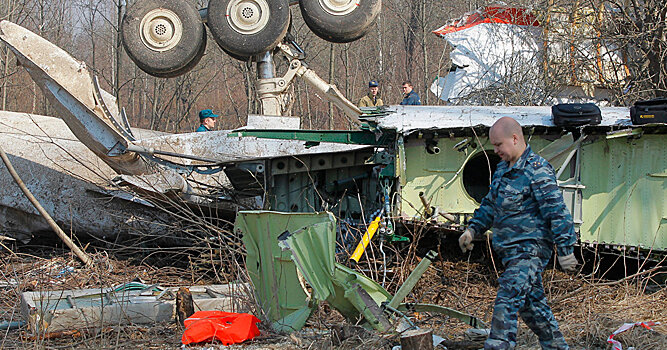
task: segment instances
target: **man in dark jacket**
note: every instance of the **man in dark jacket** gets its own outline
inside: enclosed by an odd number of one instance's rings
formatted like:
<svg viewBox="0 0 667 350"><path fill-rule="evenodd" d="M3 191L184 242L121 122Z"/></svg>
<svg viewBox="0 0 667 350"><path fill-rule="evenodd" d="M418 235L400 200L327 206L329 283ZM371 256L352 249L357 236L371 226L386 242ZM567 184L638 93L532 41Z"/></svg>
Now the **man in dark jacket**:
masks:
<svg viewBox="0 0 667 350"><path fill-rule="evenodd" d="M413 86L411 82L410 81L406 81L402 83L402 87L404 95L404 98L400 104L401 105L421 105L421 103L419 95L413 90Z"/></svg>
<svg viewBox="0 0 667 350"><path fill-rule="evenodd" d="M492 246L501 259L505 269L498 281L499 286L495 302L490 335L485 344L484 350L512 349L516 346L518 313L532 331L537 334L542 348L564 350L569 348L547 303L541 275L549 261L555 244L559 263L565 271L575 271L577 262L572 248L577 239L571 215L565 204L556 181L554 169L545 159L533 152L525 142L521 127L513 118L504 117L495 122L488 135L494 150L501 158L493 177L489 192L475 212L465 232L458 240L463 252L473 248L472 238L481 239L487 229L493 229Z"/></svg>

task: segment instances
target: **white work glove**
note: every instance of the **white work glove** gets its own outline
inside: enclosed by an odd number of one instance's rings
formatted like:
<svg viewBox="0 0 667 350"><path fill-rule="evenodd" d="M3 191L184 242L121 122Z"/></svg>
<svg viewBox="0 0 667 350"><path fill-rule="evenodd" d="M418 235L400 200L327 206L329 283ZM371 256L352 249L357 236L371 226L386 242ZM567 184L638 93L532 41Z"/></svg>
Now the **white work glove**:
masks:
<svg viewBox="0 0 667 350"><path fill-rule="evenodd" d="M574 253L564 256L558 256L558 261L562 269L566 272L575 272L577 269L578 262L574 254Z"/></svg>
<svg viewBox="0 0 667 350"><path fill-rule="evenodd" d="M472 242L473 238L473 233L468 229L466 229L463 234L459 237L459 245L463 253L473 249L474 245Z"/></svg>

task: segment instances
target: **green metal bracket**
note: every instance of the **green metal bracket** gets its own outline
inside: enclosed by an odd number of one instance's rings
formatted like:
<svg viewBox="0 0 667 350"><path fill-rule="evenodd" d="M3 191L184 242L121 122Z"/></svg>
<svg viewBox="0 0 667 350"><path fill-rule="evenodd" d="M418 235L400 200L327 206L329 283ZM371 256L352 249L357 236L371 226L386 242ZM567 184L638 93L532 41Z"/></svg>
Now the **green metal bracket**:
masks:
<svg viewBox="0 0 667 350"><path fill-rule="evenodd" d="M390 301L389 300L388 306L392 308L397 308L403 300L412 290L423 274L428 268L431 264L433 260L437 257L437 253L433 251L429 251L426 255L408 277Z"/></svg>
<svg viewBox="0 0 667 350"><path fill-rule="evenodd" d="M351 286L345 289L344 297L362 314L371 327L381 332L386 332L391 329L392 325L388 318L385 316L383 311L377 303L362 286L354 282Z"/></svg>
<svg viewBox="0 0 667 350"><path fill-rule="evenodd" d="M410 240L408 237L397 235L393 234L395 235L388 235L387 238L388 241L393 243L394 242L410 242Z"/></svg>
<svg viewBox="0 0 667 350"><path fill-rule="evenodd" d="M323 142L364 145L385 146L390 145L391 139L383 134L379 138L373 133L369 131L347 131L333 130L329 131L325 130L238 130L228 134L228 137L252 137L272 139L278 139L308 141L307 146L312 146L316 143Z"/></svg>
<svg viewBox="0 0 667 350"><path fill-rule="evenodd" d="M638 137L642 136L643 132L643 128L634 128L632 129L627 129L610 132L607 134L606 139L611 139L625 137Z"/></svg>
<svg viewBox="0 0 667 350"><path fill-rule="evenodd" d="M427 304L420 304L406 303L400 305L397 309L402 312L429 312L442 314L450 317L455 318L469 325L474 328L488 328L488 325L474 316L449 308L437 305Z"/></svg>

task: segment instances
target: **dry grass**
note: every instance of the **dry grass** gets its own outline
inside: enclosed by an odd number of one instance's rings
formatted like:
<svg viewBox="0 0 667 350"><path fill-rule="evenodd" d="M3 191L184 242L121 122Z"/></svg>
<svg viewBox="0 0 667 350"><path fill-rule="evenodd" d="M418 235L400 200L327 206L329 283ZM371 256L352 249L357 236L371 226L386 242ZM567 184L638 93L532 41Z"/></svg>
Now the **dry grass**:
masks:
<svg viewBox="0 0 667 350"><path fill-rule="evenodd" d="M616 337L626 348L633 346L637 349L667 349L667 287L650 293L646 292L646 279L633 279L617 282L592 283L583 277L572 277L555 270L548 270L544 275L545 289L561 329L573 349L608 349L606 341L608 336L625 322L658 321L664 323L650 331L637 327ZM20 319L20 292L36 290L92 288L112 286L138 278L149 284L155 283L164 286L214 283L220 278L200 274L201 266L188 268L162 267L112 258L101 252L94 255L98 262L94 268L84 268L68 254L60 252L55 257L48 257L52 252L13 255L3 249L0 270L0 281L17 283L0 289L0 320L5 321ZM410 297L414 301L442 305L465 311L486 321L490 320L496 289L496 277L493 268L483 264L460 261L437 261L425 274ZM153 349L174 349L180 347L181 330L174 323L150 326L123 326L72 334L56 339L35 339L25 328L3 332L0 348L28 348L51 349L81 348L128 349L138 348ZM330 330L334 325L346 324L341 315L323 304L310 320L307 329L289 336L273 334L262 324L263 335L251 342L230 348L265 349L389 349L398 343L397 336L363 332L336 345L332 342ZM467 326L458 321L431 314L413 315L416 323L422 327L434 329L434 333L452 340L460 340ZM518 349L539 349L536 337L521 323ZM409 272L416 264L405 264L402 269ZM393 278L403 274L398 271Z"/></svg>

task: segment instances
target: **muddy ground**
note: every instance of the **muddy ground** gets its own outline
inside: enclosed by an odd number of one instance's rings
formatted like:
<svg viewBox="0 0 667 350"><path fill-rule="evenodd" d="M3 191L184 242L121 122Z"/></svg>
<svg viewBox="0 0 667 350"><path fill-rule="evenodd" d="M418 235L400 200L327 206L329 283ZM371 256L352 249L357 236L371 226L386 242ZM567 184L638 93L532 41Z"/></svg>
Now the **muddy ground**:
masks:
<svg viewBox="0 0 667 350"><path fill-rule="evenodd" d="M610 349L606 338L625 322L654 321L663 323L650 330L636 327L616 337L626 349L667 349L667 288L656 281L656 272L646 272L638 276L609 280L595 280L585 275L571 276L550 268L544 273L545 289L562 331L573 349ZM64 250L20 248L0 249L0 321L20 321L20 292L29 291L109 287L137 279L149 284L168 286L221 283L226 281L219 276L204 270L190 257L190 263L166 264L161 260L160 267L143 260L114 256L100 250L92 254L97 262L95 267L85 268ZM486 322L490 320L496 288L497 269L490 263L463 261L436 261L423 277L408 300L443 305L473 314ZM0 349L61 349L80 348L103 349L175 349L181 347L182 329L175 323L168 324L121 326L63 334L53 339L38 338L25 327L11 330L1 330ZM390 349L399 343L398 335L383 335L354 328L351 337L341 340L332 339L332 328L350 325L337 312L323 304L310 320L306 329L291 335L281 335L270 332L264 325L259 325L263 335L244 344L225 347L215 343L188 348L197 349ZM464 340L463 333L468 327L460 322L437 315L420 314L411 315L416 324L452 341ZM521 323L517 349L539 349L537 338ZM407 275L418 259L392 271L387 276L390 281L399 281ZM393 292L395 284L389 283L388 289ZM222 271L219 266L214 271Z"/></svg>

